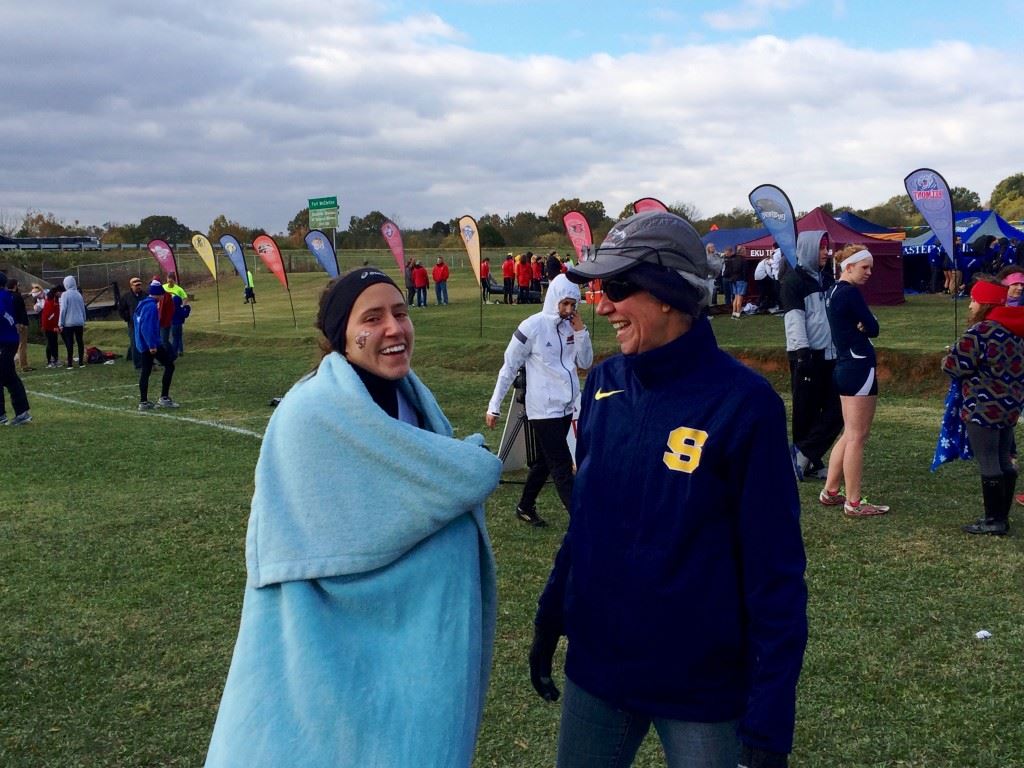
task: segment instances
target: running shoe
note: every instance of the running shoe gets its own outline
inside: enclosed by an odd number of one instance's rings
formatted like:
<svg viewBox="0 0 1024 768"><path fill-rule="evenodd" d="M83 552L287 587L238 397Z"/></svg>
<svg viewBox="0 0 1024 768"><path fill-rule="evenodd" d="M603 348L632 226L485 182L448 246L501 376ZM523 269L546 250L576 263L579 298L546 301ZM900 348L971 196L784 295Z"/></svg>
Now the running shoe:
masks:
<svg viewBox="0 0 1024 768"><path fill-rule="evenodd" d="M848 500L844 504L844 515L851 517L865 517L883 515L890 511L890 506L871 504L867 499L862 497L858 503L853 503Z"/></svg>
<svg viewBox="0 0 1024 768"><path fill-rule="evenodd" d="M0 413L0 425L7 425L8 421L8 417L7 417L6 413Z"/></svg>
<svg viewBox="0 0 1024 768"><path fill-rule="evenodd" d="M180 404L169 397L161 396L156 403L156 407L161 408L178 408Z"/></svg>
<svg viewBox="0 0 1024 768"><path fill-rule="evenodd" d="M1014 496L1014 498L1017 504L1024 505L1024 493L1019 493Z"/></svg>
<svg viewBox="0 0 1024 768"><path fill-rule="evenodd" d="M791 448L791 457L796 477L798 481L803 481L806 473L810 466L810 460L805 457L796 445L792 443Z"/></svg>
<svg viewBox="0 0 1024 768"><path fill-rule="evenodd" d="M29 411L27 410L17 415L9 422L9 426L13 427L28 423L32 421L32 417Z"/></svg>
<svg viewBox="0 0 1024 768"><path fill-rule="evenodd" d="M149 411L155 408L155 404L147 400L148 401L143 401L139 403L138 408L139 411Z"/></svg>
<svg viewBox="0 0 1024 768"><path fill-rule="evenodd" d="M525 509L517 505L516 511L516 515L520 520L529 524L535 527L546 527L547 523L538 514L535 506Z"/></svg>
<svg viewBox="0 0 1024 768"><path fill-rule="evenodd" d="M819 501L822 505L829 506L835 506L844 505L846 501L845 495L841 491L831 492L826 488L821 490L819 497Z"/></svg>

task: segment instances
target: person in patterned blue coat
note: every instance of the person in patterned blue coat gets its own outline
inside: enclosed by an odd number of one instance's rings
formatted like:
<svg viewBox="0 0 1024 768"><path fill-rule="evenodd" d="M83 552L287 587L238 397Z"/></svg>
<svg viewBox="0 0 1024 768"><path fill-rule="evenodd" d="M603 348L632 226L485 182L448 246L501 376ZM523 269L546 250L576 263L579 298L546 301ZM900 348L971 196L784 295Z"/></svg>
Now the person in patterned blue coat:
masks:
<svg viewBox="0 0 1024 768"><path fill-rule="evenodd" d="M977 275L972 288L968 330L950 349L942 364L943 371L960 383L963 402L961 413L981 476L984 516L973 523L963 526L964 532L971 534L1006 535L1010 532L1009 511L1012 506L1017 474L1010 457L1013 429L1019 418L1024 399L1024 307L1006 307L1007 288L990 275Z"/></svg>
<svg viewBox="0 0 1024 768"><path fill-rule="evenodd" d="M576 283L601 278L604 293L596 311L611 323L621 352L593 368L583 391L570 524L538 606L530 658L531 681L538 694L551 702L561 695L552 678L552 657L562 634L568 642L558 755L558 768L605 768L629 766L651 726L657 731L670 765L765 768L785 766L792 746L796 690L807 636L805 570L796 481L789 456L784 405L767 381L720 349L703 311L708 301L706 255L691 224L671 213L651 210L615 224L600 249L566 273Z"/></svg>

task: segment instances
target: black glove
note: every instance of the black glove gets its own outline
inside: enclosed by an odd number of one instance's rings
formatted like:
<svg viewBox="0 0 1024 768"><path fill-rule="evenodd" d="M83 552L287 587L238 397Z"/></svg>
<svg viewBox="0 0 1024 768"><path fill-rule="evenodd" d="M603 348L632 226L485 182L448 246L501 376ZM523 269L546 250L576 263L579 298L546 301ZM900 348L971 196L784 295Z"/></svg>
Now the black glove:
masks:
<svg viewBox="0 0 1024 768"><path fill-rule="evenodd" d="M537 694L547 701L552 702L559 700L560 692L552 680L552 661L560 636L558 632L543 628L539 625L535 625L533 641L529 653L529 662L531 682Z"/></svg>
<svg viewBox="0 0 1024 768"><path fill-rule="evenodd" d="M788 755L781 753L777 753L753 747L743 743L738 768L788 768Z"/></svg>

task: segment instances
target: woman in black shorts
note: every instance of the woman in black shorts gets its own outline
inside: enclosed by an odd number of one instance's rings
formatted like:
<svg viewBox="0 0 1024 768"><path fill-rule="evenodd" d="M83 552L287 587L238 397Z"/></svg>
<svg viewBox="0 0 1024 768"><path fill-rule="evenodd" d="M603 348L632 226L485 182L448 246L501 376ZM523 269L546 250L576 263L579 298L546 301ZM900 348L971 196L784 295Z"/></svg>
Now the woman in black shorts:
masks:
<svg viewBox="0 0 1024 768"><path fill-rule="evenodd" d="M831 453L825 487L818 496L821 503L830 506L844 505L844 514L851 517L876 516L890 511L888 506L869 503L861 494L864 449L876 409L878 391L875 352L870 339L878 336L879 326L858 288L870 279L873 266L873 255L862 245L848 245L836 254L836 261L840 263L841 277L826 294L826 309L833 341L837 352L834 380L840 395L844 428ZM845 493L840 491L840 484L845 480Z"/></svg>

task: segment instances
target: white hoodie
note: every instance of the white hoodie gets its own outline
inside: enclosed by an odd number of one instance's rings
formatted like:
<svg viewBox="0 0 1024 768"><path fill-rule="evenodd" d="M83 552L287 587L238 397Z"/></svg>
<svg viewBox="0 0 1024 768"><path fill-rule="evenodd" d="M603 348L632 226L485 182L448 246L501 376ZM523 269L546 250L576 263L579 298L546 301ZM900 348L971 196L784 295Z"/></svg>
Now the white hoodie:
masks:
<svg viewBox="0 0 1024 768"><path fill-rule="evenodd" d="M59 313L58 326L63 327L85 326L86 322L86 307L83 297L79 291L74 277L69 275L64 278L63 283L65 290L61 295L59 301Z"/></svg>
<svg viewBox="0 0 1024 768"><path fill-rule="evenodd" d="M500 406L520 367L526 365L526 412L529 419L558 418L572 414L580 389L577 367L588 370L593 361L592 344L587 330L574 331L570 321L559 316L557 307L561 301L568 298L580 300L579 288L562 275L558 275L549 284L542 311L525 319L516 330L505 352L504 359L488 408L488 412L501 415Z"/></svg>

